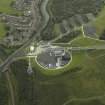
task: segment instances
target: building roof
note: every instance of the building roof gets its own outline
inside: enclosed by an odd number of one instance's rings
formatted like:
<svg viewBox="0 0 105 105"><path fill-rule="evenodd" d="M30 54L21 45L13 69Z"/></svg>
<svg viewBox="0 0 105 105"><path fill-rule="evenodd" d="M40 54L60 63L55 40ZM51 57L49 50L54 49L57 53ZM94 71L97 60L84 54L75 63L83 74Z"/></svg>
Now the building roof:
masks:
<svg viewBox="0 0 105 105"><path fill-rule="evenodd" d="M65 56L67 55L69 55L68 54L58 50L58 53L56 49L56 52L54 49L53 52L48 50L49 51L44 51L41 53L37 55L37 62L42 66L48 68L57 68L58 66L56 65L60 62L59 67L64 65L68 63L70 59L70 55L68 56ZM68 57L68 59L64 59L63 60L64 56L67 58ZM59 61L60 59L61 61ZM59 59L59 60L58 61L58 59ZM65 55L64 55L64 54L65 54Z"/></svg>
<svg viewBox="0 0 105 105"><path fill-rule="evenodd" d="M94 27L90 25L85 25L84 28L84 32L86 36L88 36L96 38L96 31L95 27Z"/></svg>

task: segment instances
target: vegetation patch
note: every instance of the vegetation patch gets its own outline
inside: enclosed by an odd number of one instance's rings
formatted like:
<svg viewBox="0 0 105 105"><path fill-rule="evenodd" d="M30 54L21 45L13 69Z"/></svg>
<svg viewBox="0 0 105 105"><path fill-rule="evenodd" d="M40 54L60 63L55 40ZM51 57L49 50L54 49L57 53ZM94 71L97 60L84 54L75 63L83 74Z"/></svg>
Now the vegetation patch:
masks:
<svg viewBox="0 0 105 105"><path fill-rule="evenodd" d="M11 65L11 69L13 70L13 74L15 79L17 82L17 99L18 97L17 101L18 103L16 104L23 105L34 105L33 102L33 97L34 99L33 92L33 81L32 83L33 76L29 76L27 72L27 62L25 60L21 60L21 61L16 62Z"/></svg>
<svg viewBox="0 0 105 105"><path fill-rule="evenodd" d="M88 47L91 46L89 47L94 46L104 46L105 42L105 41L97 40L86 37L79 37L73 41L72 42L70 46L74 47L72 46L77 47Z"/></svg>
<svg viewBox="0 0 105 105"><path fill-rule="evenodd" d="M3 13L12 14L16 14L17 12L17 10L13 9L11 5L13 1L14 0L0 0L0 12Z"/></svg>
<svg viewBox="0 0 105 105"><path fill-rule="evenodd" d="M61 75L53 76L47 76L40 73L40 75L35 71L39 70L33 66L33 70L34 72L31 76L27 75L25 66L19 66L22 64L27 66L27 64L22 63L23 61L15 63L14 74L17 79L19 86L19 90L23 90L19 92L18 95L20 98L19 103L20 101L20 105L29 105L27 104L35 105L33 104L42 105L65 105L66 101L67 102L69 103L66 105L72 105L70 104L77 105L91 105L96 104L103 105L105 104L105 96L104 98L105 92L105 71L104 69L105 67L101 65L105 65L105 56L101 57L98 59L96 59L98 55L94 56L94 59L87 58L81 62L81 58L83 57L83 53L84 53L84 57L86 53L87 52L75 52L75 56L79 56L75 58L75 62L78 62L78 64L74 66L71 66L74 68L70 69L71 71L66 72ZM96 97L95 99L89 100L87 99L92 97ZM77 99L75 100L70 103L68 102L73 99ZM104 52L101 53L101 50L99 54L101 56ZM92 53L99 53L96 51ZM78 99L83 100L83 101L77 101L79 100ZM29 83L33 82L32 83L32 84ZM31 99L28 98L31 97ZM84 99L86 100L84 101L83 98ZM20 62L21 64L18 63ZM24 100L23 98L24 96ZM30 99L30 103L29 101Z"/></svg>
<svg viewBox="0 0 105 105"><path fill-rule="evenodd" d="M105 18L105 7L103 8L102 8L101 12L100 12L95 20L90 23L96 28L97 34L97 35L101 35L102 33L105 29L105 21L103 21Z"/></svg>
<svg viewBox="0 0 105 105"><path fill-rule="evenodd" d="M50 4L50 9L51 9L54 21L58 22L64 20L62 19L67 19L69 17L73 16L77 14L84 14L88 13L99 14L97 13L101 10L101 6L102 8L104 4L103 1L103 0L98 1L96 0L90 0L90 2L87 1L89 0L51 0L52 4L51 6Z"/></svg>
<svg viewBox="0 0 105 105"><path fill-rule="evenodd" d="M8 105L9 97L8 98L9 94L7 87L7 84L5 76L1 73L0 74L0 104L3 105Z"/></svg>
<svg viewBox="0 0 105 105"><path fill-rule="evenodd" d="M0 39L4 36L6 32L5 25L4 23L0 22Z"/></svg>
<svg viewBox="0 0 105 105"><path fill-rule="evenodd" d="M61 38L55 41L55 43L68 43L74 39L80 36L81 35L81 31L80 31L76 30L78 31L73 31L71 32L67 35L62 36Z"/></svg>
<svg viewBox="0 0 105 105"><path fill-rule="evenodd" d="M49 0L48 6L47 8L50 15L50 20L46 28L43 32L42 35L41 34L43 40L47 40L47 41L52 39L56 37L56 35L60 35L58 33L54 33L53 30L53 26L54 28L55 24L58 24L62 23L63 20L67 20L69 24L70 23L74 24L76 23L74 22L79 23L77 22L78 20L73 19L73 22L71 18L74 17L74 19L76 15L79 15L80 17L79 18L81 22L82 18L81 16L84 15L83 16L83 20L87 22L88 22L87 19L88 21L88 16L84 16L86 14L91 14L96 17L102 9L103 8L105 3L104 2L103 0L98 1L96 0L90 0L90 2L87 1L89 0L51 0L50 2ZM89 18L91 18L93 17L89 15ZM68 20L71 19L71 22ZM71 24L68 25L71 26ZM99 27L98 25L97 27Z"/></svg>

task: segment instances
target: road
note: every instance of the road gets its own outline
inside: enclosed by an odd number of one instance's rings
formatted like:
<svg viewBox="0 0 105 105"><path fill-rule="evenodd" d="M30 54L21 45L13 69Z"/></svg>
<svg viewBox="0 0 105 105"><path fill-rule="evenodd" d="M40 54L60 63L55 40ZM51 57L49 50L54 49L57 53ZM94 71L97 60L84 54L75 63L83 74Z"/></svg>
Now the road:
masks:
<svg viewBox="0 0 105 105"><path fill-rule="evenodd" d="M105 50L105 45L103 46L90 46L82 47L84 46L78 47L67 47L63 46L65 47L59 47L62 49L66 48L67 49L70 51L74 51L83 50Z"/></svg>
<svg viewBox="0 0 105 105"><path fill-rule="evenodd" d="M6 78L8 83L8 87L10 92L10 100L12 101L10 101L12 105L16 105L15 96L15 92L13 91L15 91L13 86L13 82L10 77L10 70L11 72L10 68L8 71L4 72L4 74ZM0 59L1 63L2 61L2 59Z"/></svg>
<svg viewBox="0 0 105 105"><path fill-rule="evenodd" d="M80 101L80 102L84 101L82 102L95 100L101 99L105 97L105 94L97 96L96 96L84 98L73 98L65 102L63 105L70 105L70 103L74 101L75 102L76 101Z"/></svg>
<svg viewBox="0 0 105 105"><path fill-rule="evenodd" d="M15 97L13 85L10 77L9 71L5 72L5 75L8 82L8 84L10 91L11 101L12 105L16 105L15 102Z"/></svg>
<svg viewBox="0 0 105 105"><path fill-rule="evenodd" d="M80 47L71 47L69 48L68 46L68 49L73 50L93 50L91 49L98 50L105 50L105 45L101 46L103 45L99 46L92 46Z"/></svg>
<svg viewBox="0 0 105 105"><path fill-rule="evenodd" d="M7 71L9 65L16 59L17 55L30 45L33 41L37 41L35 40L36 36L40 36L41 33L46 26L49 20L49 18L46 8L48 1L49 0L43 0L43 2L41 6L42 10L41 8L41 13L43 14L44 22L43 20L42 24L36 34L31 37L28 41L24 43L22 47L18 49L5 60L0 66L0 70L3 72Z"/></svg>

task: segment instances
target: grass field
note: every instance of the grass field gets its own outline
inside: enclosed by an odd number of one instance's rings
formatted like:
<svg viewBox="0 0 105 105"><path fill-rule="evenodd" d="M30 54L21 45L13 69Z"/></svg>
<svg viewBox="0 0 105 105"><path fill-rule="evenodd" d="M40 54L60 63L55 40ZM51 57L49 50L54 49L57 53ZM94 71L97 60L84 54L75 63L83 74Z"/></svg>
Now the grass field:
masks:
<svg viewBox="0 0 105 105"><path fill-rule="evenodd" d="M9 14L15 14L17 11L10 6L13 0L0 0L0 12L1 12Z"/></svg>
<svg viewBox="0 0 105 105"><path fill-rule="evenodd" d="M79 47L83 46L81 47L86 46L88 46L86 47L91 46L98 46L103 45L104 46L105 45L105 41L97 40L86 37L78 37L78 38L73 41L72 41L70 46L73 46L71 47L76 46L81 46Z"/></svg>
<svg viewBox="0 0 105 105"><path fill-rule="evenodd" d="M99 14L97 18L91 23L96 29L98 35L101 35L103 31L105 28L105 20L104 22L105 16L105 6Z"/></svg>
<svg viewBox="0 0 105 105"><path fill-rule="evenodd" d="M1 38L5 35L6 31L5 28L5 24L1 22L0 23L0 38Z"/></svg>
<svg viewBox="0 0 105 105"><path fill-rule="evenodd" d="M60 28L59 24L55 24L53 30L53 34L55 34L57 36L61 34Z"/></svg>

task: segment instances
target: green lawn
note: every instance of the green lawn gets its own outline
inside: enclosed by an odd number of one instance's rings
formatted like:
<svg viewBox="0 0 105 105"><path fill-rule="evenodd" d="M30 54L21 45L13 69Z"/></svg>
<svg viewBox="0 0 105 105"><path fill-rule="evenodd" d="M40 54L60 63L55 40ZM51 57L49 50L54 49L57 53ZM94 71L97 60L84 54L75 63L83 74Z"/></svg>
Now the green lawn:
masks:
<svg viewBox="0 0 105 105"><path fill-rule="evenodd" d="M55 24L53 28L53 34L56 34L54 35L59 36L61 33L59 24Z"/></svg>
<svg viewBox="0 0 105 105"><path fill-rule="evenodd" d="M19 11L12 7L11 4L11 3L15 1L16 0L0 0L0 13L2 13L14 15L20 16L23 15L23 11Z"/></svg>
<svg viewBox="0 0 105 105"><path fill-rule="evenodd" d="M0 38L1 38L5 35L6 31L5 28L5 24L1 22L0 23Z"/></svg>
<svg viewBox="0 0 105 105"><path fill-rule="evenodd" d="M0 0L0 12L7 13L8 14L12 14L16 13L16 10L15 10L10 6L12 1L14 0Z"/></svg>
<svg viewBox="0 0 105 105"><path fill-rule="evenodd" d="M69 42L71 43L54 43L52 44L56 46L67 47L88 47L91 46L89 47L94 46L102 46L100 45L104 46L105 45L105 41L101 40L94 39L86 37L80 36L76 38L73 40Z"/></svg>
<svg viewBox="0 0 105 105"><path fill-rule="evenodd" d="M98 35L102 35L101 34L105 28L105 20L104 22L105 16L105 7L104 7L101 12L100 12L98 16L91 24L95 27L98 34Z"/></svg>
<svg viewBox="0 0 105 105"><path fill-rule="evenodd" d="M86 59L85 51L73 51L72 54L72 61L70 65L69 64L69 69L74 68L82 64Z"/></svg>
<svg viewBox="0 0 105 105"><path fill-rule="evenodd" d="M79 37L73 41L72 42L70 46L74 47L73 46L75 47L76 46L82 47L87 46L87 47L90 46L94 46L105 45L105 41L92 39L87 37Z"/></svg>

